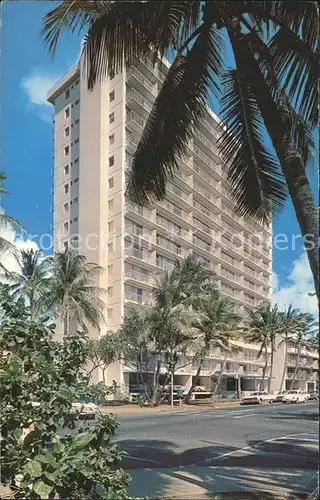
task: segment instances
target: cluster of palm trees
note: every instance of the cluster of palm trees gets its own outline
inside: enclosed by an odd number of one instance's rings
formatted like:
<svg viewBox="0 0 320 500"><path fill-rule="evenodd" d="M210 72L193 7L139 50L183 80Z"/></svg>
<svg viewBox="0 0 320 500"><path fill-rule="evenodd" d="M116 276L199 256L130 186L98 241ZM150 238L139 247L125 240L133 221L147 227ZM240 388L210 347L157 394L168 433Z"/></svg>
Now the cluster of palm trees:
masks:
<svg viewBox="0 0 320 500"><path fill-rule="evenodd" d="M231 341L241 339L248 342L260 344L260 351L257 357L264 356L263 383L266 376L267 365L271 364L268 382L270 391L274 361L274 354L278 343L287 343L291 338L297 347L296 365L291 383L293 387L299 366L301 347L310 335L315 320L312 315L302 313L290 306L286 311L280 311L277 306L266 302L250 312L249 317L243 318L235 312L233 302L220 296L216 285L214 273L202 267L201 263L195 256L190 255L181 262L177 261L172 270L167 272L154 288L151 302L140 309L133 309L125 315L123 325L114 337L122 347L121 354L129 365L134 356L136 371L140 372L141 381L149 385L148 390L152 394L151 401L156 402L160 386L159 381L160 373L166 372L167 376L162 385L166 385L181 359L187 359L186 364L196 361L198 369L186 399L188 401L200 376L204 361L211 349L220 348L225 354L226 360L231 350L237 351L236 343ZM282 388L285 382L286 363L285 358L283 367ZM152 381L148 376L149 369L153 374ZM223 366L219 375L223 374Z"/></svg>
<svg viewBox="0 0 320 500"><path fill-rule="evenodd" d="M294 385L299 367L301 348L307 340L312 340L312 333L315 327L315 321L313 315L306 313L301 313L298 309L294 309L291 305L284 311L280 311L277 305L272 305L268 303L260 306L255 309L250 311L247 326L248 327L244 334L245 339L249 342L260 344L260 350L257 357L263 356L264 360L264 365L262 379L265 380L266 371L269 360L269 349L271 349L270 358L270 370L268 382L268 388L270 392L274 362L274 353L277 347L276 343L285 343L284 349L285 355L283 365L283 370L280 388L280 392L285 389L285 379L287 363L287 345L290 340L294 342L296 349L295 365L292 379L291 380L291 389Z"/></svg>
<svg viewBox="0 0 320 500"><path fill-rule="evenodd" d="M103 310L104 304L102 298L103 290L96 286L96 277L102 271L100 267L86 260L85 256L78 254L70 249L55 253L54 257L46 257L38 250L29 249L19 252L14 249L12 255L16 262L17 271L8 269L0 262L0 281L6 283L12 296L17 299L21 297L25 300L29 308L31 319L43 318L60 320L63 324L63 330L65 337L70 333L69 329L70 321L74 320L80 328L86 330L90 324L99 330L103 320Z"/></svg>
<svg viewBox="0 0 320 500"><path fill-rule="evenodd" d="M156 99L134 156L128 190L129 197L139 205L147 204L153 199L163 200L167 181L178 167L177 157L185 154L189 140L204 114L209 95L221 110L222 126L218 145L222 161L228 166L228 177L239 214L266 221L282 208L289 192L306 247L316 291L319 298L319 237L318 212L305 170L316 154L312 134L318 122L318 47L319 13L316 2L251 2L174 1L116 2L102 1L87 2L64 0L45 16L43 27L43 35L50 52L54 54L58 41L65 31L87 30L83 51L84 71L91 91L101 78L122 71L124 67L149 57L155 66L157 55L174 59ZM234 60L233 68L226 67L231 59L226 56L226 48ZM267 138L273 146L269 148Z"/></svg>

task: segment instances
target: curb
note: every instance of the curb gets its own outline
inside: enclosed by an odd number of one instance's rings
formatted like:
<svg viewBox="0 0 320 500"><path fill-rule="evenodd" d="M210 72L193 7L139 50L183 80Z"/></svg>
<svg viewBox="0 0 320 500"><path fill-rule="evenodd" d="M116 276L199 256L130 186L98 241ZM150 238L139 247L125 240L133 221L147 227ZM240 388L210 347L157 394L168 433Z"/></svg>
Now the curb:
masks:
<svg viewBox="0 0 320 500"><path fill-rule="evenodd" d="M240 406L240 403L236 402L232 403L217 403L214 407L213 405L203 406L198 406L200 407L190 405L190 406L171 408L167 408L157 407L153 408L149 407L132 407L134 408L119 406L121 407L109 407L105 406L100 408L101 413L127 414L142 414L146 415L159 414L192 413L197 413L203 411L213 410L218 409L224 409L236 407Z"/></svg>

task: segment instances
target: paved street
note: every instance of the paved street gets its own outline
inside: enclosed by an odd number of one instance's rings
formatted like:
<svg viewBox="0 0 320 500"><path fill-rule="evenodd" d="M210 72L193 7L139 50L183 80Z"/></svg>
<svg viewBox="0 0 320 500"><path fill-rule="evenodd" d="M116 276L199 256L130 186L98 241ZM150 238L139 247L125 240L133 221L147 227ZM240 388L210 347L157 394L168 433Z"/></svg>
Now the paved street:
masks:
<svg viewBox="0 0 320 500"><path fill-rule="evenodd" d="M317 401L297 405L288 405L280 404L248 406L213 410L209 409L188 413L162 414L155 416L142 413L135 416L123 415L119 416L121 424L118 435L118 442L130 455L124 462L124 467L129 470L133 478L129 493L133 496L197 498L204 498L207 492L238 491L248 490L263 491L275 491L281 494L292 492L299 494L312 492L317 487L319 413Z"/></svg>

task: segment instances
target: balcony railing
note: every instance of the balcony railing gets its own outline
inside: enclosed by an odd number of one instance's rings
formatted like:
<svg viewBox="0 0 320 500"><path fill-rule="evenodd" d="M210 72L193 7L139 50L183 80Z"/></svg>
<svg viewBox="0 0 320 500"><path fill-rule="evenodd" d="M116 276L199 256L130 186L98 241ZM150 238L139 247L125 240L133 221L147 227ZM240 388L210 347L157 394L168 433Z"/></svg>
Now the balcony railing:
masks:
<svg viewBox="0 0 320 500"><path fill-rule="evenodd" d="M152 109L152 104L141 96L135 89L131 89L127 94L128 95L126 97L128 102L130 99L134 99L140 104L148 111L150 112Z"/></svg>
<svg viewBox="0 0 320 500"><path fill-rule="evenodd" d="M133 76L141 83L155 96L157 95L157 91L155 87L151 84L149 80L143 76L141 72L136 68L132 66L131 66L127 72L127 79L128 79Z"/></svg>
<svg viewBox="0 0 320 500"><path fill-rule="evenodd" d="M198 210L206 215L211 218L212 215L210 210L208 209L198 202L194 200L193 202L193 206L198 209Z"/></svg>
<svg viewBox="0 0 320 500"><path fill-rule="evenodd" d="M126 269L125 272L125 277L131 279L138 280L136 281L141 281L146 283L150 283L151 279L151 276L147 273L143 273L134 269Z"/></svg>
<svg viewBox="0 0 320 500"><path fill-rule="evenodd" d="M198 147L194 146L193 149L194 153L200 157L207 165L213 169L216 169L218 166L215 162L210 159L206 154L201 151Z"/></svg>
<svg viewBox="0 0 320 500"><path fill-rule="evenodd" d="M131 111L126 114L126 118L127 122L132 121L142 128L143 129L145 125L145 121L136 113L133 111Z"/></svg>
<svg viewBox="0 0 320 500"><path fill-rule="evenodd" d="M137 146L139 142L139 137L136 135L132 133L126 136L126 144L128 145L130 144L134 146Z"/></svg>
<svg viewBox="0 0 320 500"><path fill-rule="evenodd" d="M207 137L201 132L197 129L195 129L194 134L194 135L202 141L206 146L209 149L216 155L218 156L218 154L219 154L217 149Z"/></svg>

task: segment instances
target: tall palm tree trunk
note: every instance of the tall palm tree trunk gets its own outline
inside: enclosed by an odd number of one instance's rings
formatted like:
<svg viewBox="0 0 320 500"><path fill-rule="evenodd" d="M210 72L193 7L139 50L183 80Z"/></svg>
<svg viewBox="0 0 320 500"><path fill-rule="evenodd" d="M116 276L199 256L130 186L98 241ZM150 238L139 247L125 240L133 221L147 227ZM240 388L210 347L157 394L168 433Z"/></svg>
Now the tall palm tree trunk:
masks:
<svg viewBox="0 0 320 500"><path fill-rule="evenodd" d="M215 400L216 395L222 379L222 377L224 373L224 369L226 361L226 358L224 358L221 369L219 373L218 379L212 394L211 399L210 397L211 402L214 402Z"/></svg>
<svg viewBox="0 0 320 500"><path fill-rule="evenodd" d="M284 118L287 110L283 104L283 113L279 112L272 98L269 86L260 70L259 64L252 54L246 36L240 33L239 24L228 30L238 69L245 75L258 104L262 116L280 162L301 231L314 281L316 293L319 301L319 255L318 251L319 241L318 213L310 187L303 162L300 154L290 138Z"/></svg>
<svg viewBox="0 0 320 500"><path fill-rule="evenodd" d="M263 387L261 388L263 391L264 387L264 383L266 375L268 360L268 356L267 347L265 347L264 354L264 361L265 361L262 372L262 385Z"/></svg>
<svg viewBox="0 0 320 500"><path fill-rule="evenodd" d="M274 355L274 349L272 345L271 348L271 356L270 363L271 361L270 373L268 381L268 391L270 394L272 379L273 373Z"/></svg>
<svg viewBox="0 0 320 500"><path fill-rule="evenodd" d="M200 361L194 380L192 383L186 396L184 399L184 403L187 404L188 404L193 392L194 392L194 387L195 389L197 379L199 378L203 363L203 358L201 358Z"/></svg>
<svg viewBox="0 0 320 500"><path fill-rule="evenodd" d="M155 371L154 374L153 389L151 403L153 405L157 405L158 401L158 394L160 369L161 363L160 359L158 359L157 362L157 366Z"/></svg>
<svg viewBox="0 0 320 500"><path fill-rule="evenodd" d="M64 338L67 338L68 334L69 320L69 316L68 312L67 312L64 317L63 322L64 334Z"/></svg>
<svg viewBox="0 0 320 500"><path fill-rule="evenodd" d="M294 372L293 375L290 386L290 390L292 390L294 385L295 380L297 375L299 365L301 350L301 346L300 343L298 347L296 359Z"/></svg>
<svg viewBox="0 0 320 500"><path fill-rule="evenodd" d="M283 390L283 388L285 385L285 379L287 366L287 338L284 339L285 349L284 364L283 368L281 381L280 384L279 392L280 392L286 389L284 388Z"/></svg>

